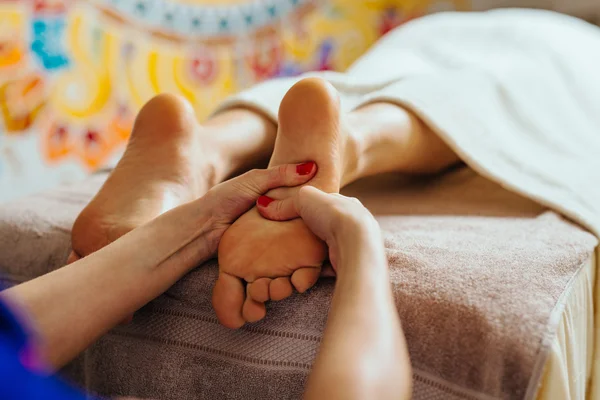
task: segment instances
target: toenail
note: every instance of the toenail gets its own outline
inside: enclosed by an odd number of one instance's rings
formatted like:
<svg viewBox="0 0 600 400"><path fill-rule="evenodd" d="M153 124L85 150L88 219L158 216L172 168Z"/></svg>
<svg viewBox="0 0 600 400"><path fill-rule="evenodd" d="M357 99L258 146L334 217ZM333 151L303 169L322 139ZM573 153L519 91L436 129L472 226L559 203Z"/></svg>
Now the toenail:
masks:
<svg viewBox="0 0 600 400"><path fill-rule="evenodd" d="M312 162L307 162L302 164L297 165L296 170L297 174L300 175L307 175L311 173L316 163Z"/></svg>
<svg viewBox="0 0 600 400"><path fill-rule="evenodd" d="M258 205L263 207L267 207L270 203L274 201L274 199L267 196L260 196L257 201Z"/></svg>

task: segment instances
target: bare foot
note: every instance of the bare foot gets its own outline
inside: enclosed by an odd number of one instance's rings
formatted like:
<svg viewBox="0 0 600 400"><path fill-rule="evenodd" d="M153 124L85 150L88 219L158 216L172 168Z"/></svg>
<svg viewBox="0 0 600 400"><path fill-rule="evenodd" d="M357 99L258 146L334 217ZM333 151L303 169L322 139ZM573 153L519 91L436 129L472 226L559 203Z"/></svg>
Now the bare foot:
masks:
<svg viewBox="0 0 600 400"><path fill-rule="evenodd" d="M207 152L203 158L199 140L199 132L202 128L197 122L192 109L185 100L172 95L164 94L155 97L144 106L137 117L130 140L123 156L98 193L80 214L74 224L72 232L73 253L69 261L89 255L117 239L121 236L170 209L201 196L220 179L216 170L217 160L208 158L214 155Z"/></svg>
<svg viewBox="0 0 600 400"><path fill-rule="evenodd" d="M314 285L319 276L322 264L328 252L324 243L314 236L300 219L283 222L265 221L254 208L236 221L225 233L220 242L219 254L220 274L213 290L213 306L220 322L229 328L238 328L246 322L252 322L262 319L266 312L264 302L268 300L280 300L292 294L292 286L301 293ZM279 127L270 166L312 160L318 165L319 170L309 184L327 192L338 192L347 159L355 160L351 152L351 141L341 123L338 97L334 88L324 80L309 78L297 83L288 91L281 104L279 112ZM299 188L275 189L266 195L275 199L288 197ZM313 164L306 164L305 169L314 168ZM249 282L246 288L243 281Z"/></svg>

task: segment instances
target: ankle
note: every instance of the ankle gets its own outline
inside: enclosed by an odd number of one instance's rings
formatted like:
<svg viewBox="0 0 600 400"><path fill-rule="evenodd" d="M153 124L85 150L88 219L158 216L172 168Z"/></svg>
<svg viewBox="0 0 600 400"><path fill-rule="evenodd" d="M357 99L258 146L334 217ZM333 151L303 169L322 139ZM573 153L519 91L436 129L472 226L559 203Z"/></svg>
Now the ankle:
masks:
<svg viewBox="0 0 600 400"><path fill-rule="evenodd" d="M358 143L358 154L361 161L358 166L359 177L394 171L405 172L409 167L414 137L418 120L400 106L389 103L371 103L353 111L349 115L349 120L353 130L355 143Z"/></svg>
<svg viewBox="0 0 600 400"><path fill-rule="evenodd" d="M203 125L200 130L196 142L196 150L194 151L197 167L203 171L203 177L210 188L222 182L228 178L232 171L231 161L228 156L226 149L215 137L219 135L219 130L209 126Z"/></svg>
<svg viewBox="0 0 600 400"><path fill-rule="evenodd" d="M220 178L224 179L232 175L267 163L273 149L277 127L274 121L257 111L247 108L240 107L226 110L214 116L205 122L203 126L201 143L204 149L210 152Z"/></svg>
<svg viewBox="0 0 600 400"><path fill-rule="evenodd" d="M365 136L362 132L360 117L350 112L345 119L342 119L342 129L346 134L346 140L343 159L344 163L342 177L342 187L364 176L364 160L363 156L366 152L367 144L365 140Z"/></svg>

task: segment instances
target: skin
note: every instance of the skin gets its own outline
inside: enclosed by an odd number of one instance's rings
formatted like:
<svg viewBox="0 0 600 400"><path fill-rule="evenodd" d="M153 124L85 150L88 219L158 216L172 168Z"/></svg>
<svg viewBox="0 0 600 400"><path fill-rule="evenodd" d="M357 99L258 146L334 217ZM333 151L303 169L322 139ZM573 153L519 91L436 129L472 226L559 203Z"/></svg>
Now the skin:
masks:
<svg viewBox="0 0 600 400"><path fill-rule="evenodd" d="M160 294L191 269L215 254L221 236L234 220L254 204L261 194L275 187L302 185L314 176L316 168L309 174L299 175L295 165L286 165L263 171L257 170L217 186L199 199L176 208L125 235L92 255L43 276L4 291L0 295L3 299L24 309L38 330L40 348L46 361L56 369L63 366L124 318ZM259 208L263 216L280 221L301 217L316 236L327 243L337 280L329 316L320 349L306 387L304 399L409 399L411 391L411 369L403 334L393 301L381 233L373 217L357 200L322 192L312 187L303 187L295 196Z"/></svg>
<svg viewBox="0 0 600 400"><path fill-rule="evenodd" d="M265 170L255 170L215 187L199 199L185 204L166 213L123 236L118 240L91 255L52 272L4 291L1 297L23 309L32 320L38 332L40 348L46 362L54 368L60 368L122 320L162 293L193 268L215 255L221 237L230 224L253 205L260 195L272 188L302 184L311 179L314 174L298 175L295 165L285 165Z"/></svg>
<svg viewBox="0 0 600 400"><path fill-rule="evenodd" d="M348 198L338 194L327 194L310 186L301 188L295 196L263 206L257 206L262 216L277 221L288 220L300 216L309 228L328 245L330 259L337 278L329 315L321 346L306 387L304 399L410 399L412 376L405 340L394 302L389 279L388 267L380 229L374 218L357 199Z"/></svg>
<svg viewBox="0 0 600 400"><path fill-rule="evenodd" d="M342 113L338 93L332 85L320 78L306 78L294 84L282 99L279 109L279 126L270 162L271 166L297 161L309 157L319 165L319 171L308 184L328 193L338 193L341 187L361 178L385 172L435 171L457 160L443 152L447 148L429 140L425 131L400 108L389 105L390 109L384 112L385 104L367 109L366 113L377 113L379 130L366 130L367 134L360 134L360 122L354 124L351 117ZM326 256L325 246L310 231L302 220L278 221L265 221L254 208L239 218L225 234L219 248L219 276L213 291L212 303L219 321L229 328L239 328L246 323L261 320L266 314L265 301L283 299L291 295L294 288L302 294L316 283ZM267 196L273 200L292 196L299 188L281 188L270 191ZM421 141L430 144L426 151L419 150L425 145ZM396 123L395 130L386 126ZM244 288L243 282L248 282L248 290ZM405 154L406 148L413 149Z"/></svg>
<svg viewBox="0 0 600 400"><path fill-rule="evenodd" d="M202 125L198 123L189 104L177 96L162 94L149 101L140 111L124 155L98 193L77 218L72 231L73 252L70 261L90 255L132 230L174 207L199 198L215 185L233 175L257 165L276 165L310 159L320 164L320 174L315 186L328 192L337 192L341 186L365 176L392 171L415 174L436 173L459 161L453 151L415 116L398 105L382 102L370 104L343 114L337 106L337 95L323 80L305 79L296 85L282 104L278 121L273 121L255 110L248 108L229 109L215 116ZM260 219L256 210L251 210L230 232L229 240L224 240L220 263L223 267L213 297L213 303L217 316L224 325L233 328L264 318L264 301L282 299L290 295L294 288L302 293L315 283L325 252L323 244L312 235L303 223L295 221L277 224ZM275 199L293 195L279 189L268 195ZM318 101L318 107L301 99L308 97ZM335 157L328 157L336 146L338 151ZM255 249L260 249L266 258L262 260ZM250 283L247 296L243 288L246 282ZM293 257L288 256L289 249L295 249Z"/></svg>

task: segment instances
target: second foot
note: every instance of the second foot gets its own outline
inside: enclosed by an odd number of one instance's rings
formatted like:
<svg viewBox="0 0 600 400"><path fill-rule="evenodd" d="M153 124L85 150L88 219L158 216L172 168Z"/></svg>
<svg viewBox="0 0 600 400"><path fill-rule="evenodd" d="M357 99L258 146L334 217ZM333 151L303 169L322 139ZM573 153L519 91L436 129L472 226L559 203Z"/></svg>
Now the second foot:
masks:
<svg viewBox="0 0 600 400"><path fill-rule="evenodd" d="M190 105L184 100L175 96L164 94L155 97L144 106L137 117L132 134L124 155L97 194L76 219L72 231L73 259L86 256L109 244L128 232L172 208L195 199L204 194L215 183L216 175L210 159L202 157L199 140L200 128Z"/></svg>

